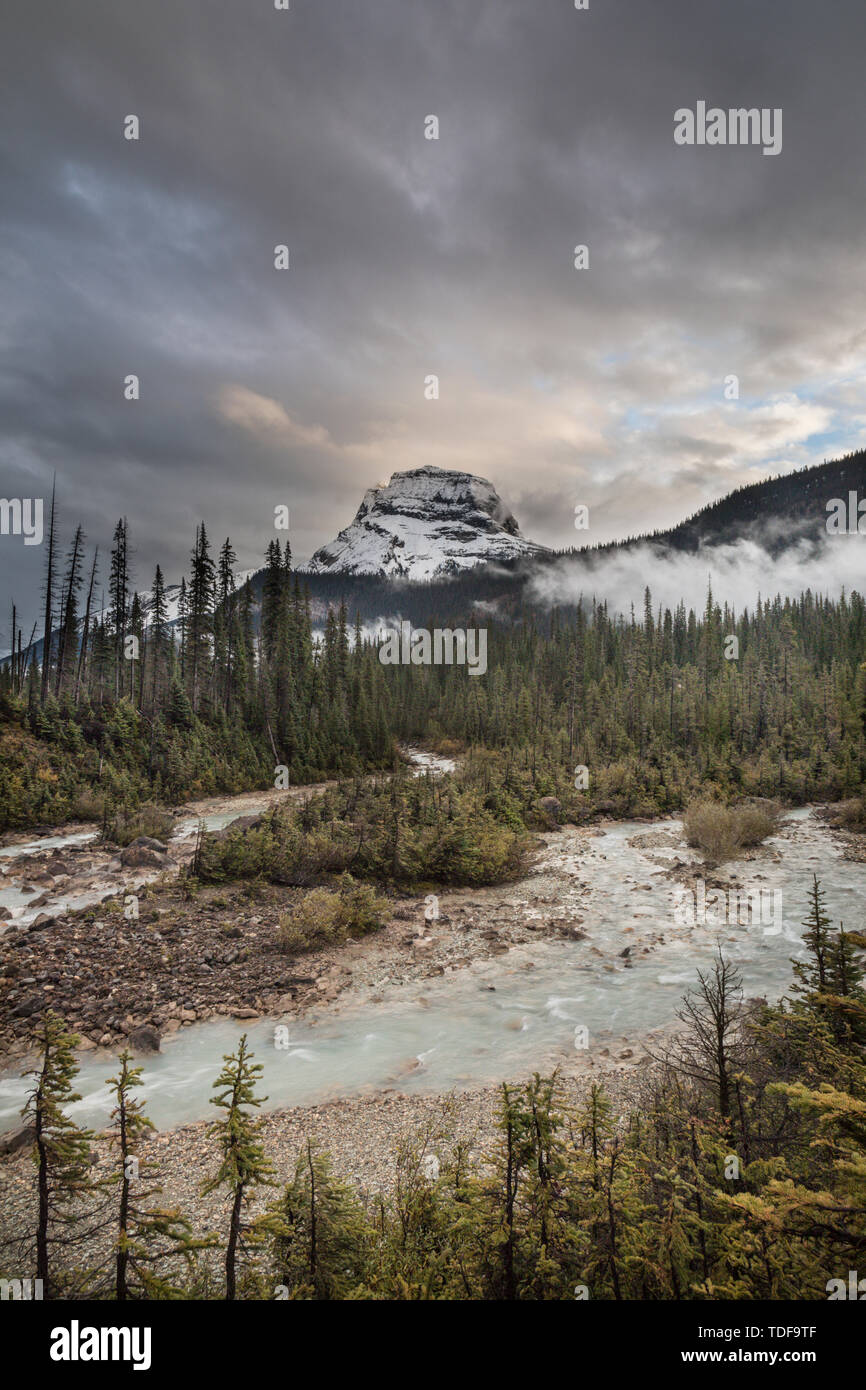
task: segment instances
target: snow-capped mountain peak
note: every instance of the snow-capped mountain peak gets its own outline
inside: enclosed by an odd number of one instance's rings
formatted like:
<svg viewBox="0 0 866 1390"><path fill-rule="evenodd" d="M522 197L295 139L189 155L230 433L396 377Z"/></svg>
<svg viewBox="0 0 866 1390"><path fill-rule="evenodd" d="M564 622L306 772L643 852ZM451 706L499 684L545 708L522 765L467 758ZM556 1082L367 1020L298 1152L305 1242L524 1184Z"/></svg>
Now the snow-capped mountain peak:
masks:
<svg viewBox="0 0 866 1390"><path fill-rule="evenodd" d="M352 523L338 534L335 540L316 551L306 568L313 573L376 574L391 578L425 580L456 573L487 562L518 558L542 552L543 548L523 537L515 518L489 481L471 474L429 466L393 474L389 482L367 489Z"/></svg>

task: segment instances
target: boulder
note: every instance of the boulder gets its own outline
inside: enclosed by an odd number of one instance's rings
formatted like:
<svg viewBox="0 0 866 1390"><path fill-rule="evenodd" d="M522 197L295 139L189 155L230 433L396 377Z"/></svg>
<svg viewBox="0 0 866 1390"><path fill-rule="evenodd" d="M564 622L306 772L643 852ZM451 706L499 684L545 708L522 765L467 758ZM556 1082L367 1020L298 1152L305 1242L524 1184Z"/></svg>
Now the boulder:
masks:
<svg viewBox="0 0 866 1390"><path fill-rule="evenodd" d="M56 919L53 915L43 913L38 915L29 925L26 929L30 932L38 932L44 930L55 923Z"/></svg>
<svg viewBox="0 0 866 1390"><path fill-rule="evenodd" d="M40 1011L40 1002L38 998L31 997L24 1000L11 1009L11 1016L14 1018L20 1018L29 1017Z"/></svg>
<svg viewBox="0 0 866 1390"><path fill-rule="evenodd" d="M0 1136L0 1155L7 1155L12 1154L32 1145L35 1141L35 1124L28 1123Z"/></svg>
<svg viewBox="0 0 866 1390"><path fill-rule="evenodd" d="M132 1029L128 1035L128 1043L135 1052L156 1053L160 1051L161 1036L158 1030L150 1024L144 1024Z"/></svg>
<svg viewBox="0 0 866 1390"><path fill-rule="evenodd" d="M224 839L231 833L244 833L260 825L263 819L262 814L250 814L237 817L225 827L214 834L215 839Z"/></svg>
<svg viewBox="0 0 866 1390"><path fill-rule="evenodd" d="M555 824L559 824L562 807L559 799L553 796L545 796L539 800L538 805L542 813L547 819Z"/></svg>
<svg viewBox="0 0 866 1390"><path fill-rule="evenodd" d="M162 867L166 864L167 847L160 841L144 836L140 836L135 839L120 853L120 864L126 867Z"/></svg>

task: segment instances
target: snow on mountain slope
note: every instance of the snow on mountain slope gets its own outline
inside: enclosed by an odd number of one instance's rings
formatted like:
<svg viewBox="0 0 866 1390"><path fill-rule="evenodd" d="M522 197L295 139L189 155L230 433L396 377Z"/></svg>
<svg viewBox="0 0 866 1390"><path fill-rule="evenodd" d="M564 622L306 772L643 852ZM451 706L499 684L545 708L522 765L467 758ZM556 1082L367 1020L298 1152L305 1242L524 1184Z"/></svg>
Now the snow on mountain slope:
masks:
<svg viewBox="0 0 866 1390"><path fill-rule="evenodd" d="M388 483L367 490L353 522L313 555L306 569L312 573L376 574L391 578L422 580L456 573L480 564L542 553L544 548L522 537L516 520L489 481L471 474L429 466L393 474Z"/></svg>

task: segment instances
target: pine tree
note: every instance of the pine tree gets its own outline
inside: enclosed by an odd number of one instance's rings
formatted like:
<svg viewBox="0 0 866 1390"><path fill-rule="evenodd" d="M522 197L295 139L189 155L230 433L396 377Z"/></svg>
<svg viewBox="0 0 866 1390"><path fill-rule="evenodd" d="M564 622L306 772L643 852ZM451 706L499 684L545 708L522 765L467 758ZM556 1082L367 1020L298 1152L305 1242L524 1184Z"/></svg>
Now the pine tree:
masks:
<svg viewBox="0 0 866 1390"><path fill-rule="evenodd" d="M331 1300L345 1298L363 1282L371 1233L361 1205L351 1188L332 1174L327 1156L315 1153L309 1140L297 1162L294 1179L284 1190L278 1202L270 1208L260 1227L269 1234L275 1283L285 1287L291 1297Z"/></svg>
<svg viewBox="0 0 866 1390"><path fill-rule="evenodd" d="M98 547L95 547L88 586L88 590L76 671L74 698L76 704L78 703L81 689L82 681L88 679L87 660L88 644L90 637L90 623L93 594L97 570L98 554Z"/></svg>
<svg viewBox="0 0 866 1390"><path fill-rule="evenodd" d="M202 690L205 686L210 652L210 642L213 632L213 611L215 591L215 568L204 524L200 523L197 529L195 545L192 554L192 567L188 595L186 654L190 695L193 712L198 713Z"/></svg>
<svg viewBox="0 0 866 1390"><path fill-rule="evenodd" d="M90 1215L90 1203L100 1190L90 1171L91 1132L80 1128L66 1113L66 1108L81 1098L72 1085L79 1069L73 1051L79 1039L68 1031L62 1019L49 1010L42 1019L35 1035L39 1061L33 1072L34 1084L21 1114L33 1124L37 1178L38 1204L35 1239L37 1279L42 1280L45 1297L56 1297L69 1285L71 1274L69 1262L76 1249L86 1242L85 1215Z"/></svg>
<svg viewBox="0 0 866 1390"><path fill-rule="evenodd" d="M64 599L59 637L55 692L59 696L64 687L70 683L76 664L78 640L78 593L82 583L81 568L83 557L84 534L80 524L75 531L72 548L68 557L68 568L64 586Z"/></svg>
<svg viewBox="0 0 866 1390"><path fill-rule="evenodd" d="M151 667L151 708L155 710L160 703L165 679L167 632L167 607L164 582L161 567L157 564L151 591L148 618L150 637Z"/></svg>
<svg viewBox="0 0 866 1390"><path fill-rule="evenodd" d="M231 1200L228 1237L225 1258L226 1300L236 1300L238 1264L249 1253L248 1236L254 1242L261 1239L260 1231L244 1222L244 1208L252 1189L262 1185L272 1185L272 1166L265 1156L259 1133L259 1124L250 1113L268 1098L255 1095L256 1082L264 1068L254 1062L244 1033L240 1038L237 1053L223 1056L224 1066L213 1086L217 1093L210 1102L226 1113L210 1127L209 1133L217 1138L222 1157L218 1172L201 1189L205 1195L222 1187L227 1187Z"/></svg>
<svg viewBox="0 0 866 1390"><path fill-rule="evenodd" d="M109 590L111 627L114 639L114 687L115 699L119 698L123 687L124 649L129 611L129 591L128 526L125 518L121 518L116 524L110 560Z"/></svg>
<svg viewBox="0 0 866 1390"><path fill-rule="evenodd" d="M150 1164L140 1151L146 1132L154 1127L133 1092L142 1084L142 1068L130 1066L130 1054L125 1050L120 1057L120 1071L108 1081L116 1103L112 1115L111 1147L116 1151L118 1166L118 1192L116 1216L116 1249L114 1269L114 1296L119 1301L134 1299L169 1299L183 1297L183 1286L170 1276L159 1273L158 1266L168 1260L184 1260L188 1278L194 1251L208 1242L192 1241L189 1223L176 1211L145 1205L162 1190L157 1186L148 1186Z"/></svg>
<svg viewBox="0 0 866 1390"><path fill-rule="evenodd" d="M813 883L810 893L809 914L802 924L806 928L802 939L810 954L806 961L793 961L792 965L797 982L793 987L794 993L811 998L819 1010L822 1006L821 999L827 989L829 964L832 952L830 921L825 909L826 896L820 886L817 876L813 874Z"/></svg>
<svg viewBox="0 0 866 1390"><path fill-rule="evenodd" d="M56 558L56 531L55 518L56 476L52 488L52 495L50 512L48 542L46 557L42 664L41 697L43 703L47 697L50 681L54 614L53 610Z"/></svg>

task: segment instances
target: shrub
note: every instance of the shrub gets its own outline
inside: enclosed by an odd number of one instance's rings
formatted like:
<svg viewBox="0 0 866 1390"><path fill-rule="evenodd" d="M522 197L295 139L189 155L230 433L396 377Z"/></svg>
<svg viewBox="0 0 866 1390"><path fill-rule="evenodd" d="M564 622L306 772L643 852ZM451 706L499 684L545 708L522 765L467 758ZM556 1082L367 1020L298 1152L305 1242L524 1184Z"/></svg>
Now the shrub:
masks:
<svg viewBox="0 0 866 1390"><path fill-rule="evenodd" d="M866 830L866 795L841 802L832 808L833 815L830 823L834 828L838 828L861 832Z"/></svg>
<svg viewBox="0 0 866 1390"><path fill-rule="evenodd" d="M257 826L245 831L204 835L196 870L203 881L222 882L262 876L272 882L307 887L345 872L364 879L477 886L514 879L526 869L530 844L518 800L504 789L492 787L485 799L477 787L466 788L445 778L429 786L426 779L407 779L382 785L357 783L272 812Z"/></svg>
<svg viewBox="0 0 866 1390"><path fill-rule="evenodd" d="M71 806L71 819L83 821L102 821L105 814L105 804L104 797L89 789L85 789L76 797Z"/></svg>
<svg viewBox="0 0 866 1390"><path fill-rule="evenodd" d="M348 873L342 877L339 899L338 921L348 935L365 935L382 928L390 907L386 899L377 895L374 888L369 884L355 881Z"/></svg>
<svg viewBox="0 0 866 1390"><path fill-rule="evenodd" d="M349 874L342 876L339 892L320 887L308 892L295 908L291 916L281 921L277 941L278 949L288 954L344 941L349 936L365 935L383 927L388 909L388 901L378 896L370 885L356 882Z"/></svg>
<svg viewBox="0 0 866 1390"><path fill-rule="evenodd" d="M165 841L174 830L175 818L163 808L151 803L146 803L136 810L130 810L124 807L105 817L103 824L103 838L123 846L127 845L140 836L145 836Z"/></svg>
<svg viewBox="0 0 866 1390"><path fill-rule="evenodd" d="M690 846L700 848L708 858L718 863L733 858L739 849L756 846L776 830L777 810L772 803L744 803L729 808L718 802L700 800L690 802L685 812L683 822L687 842Z"/></svg>

